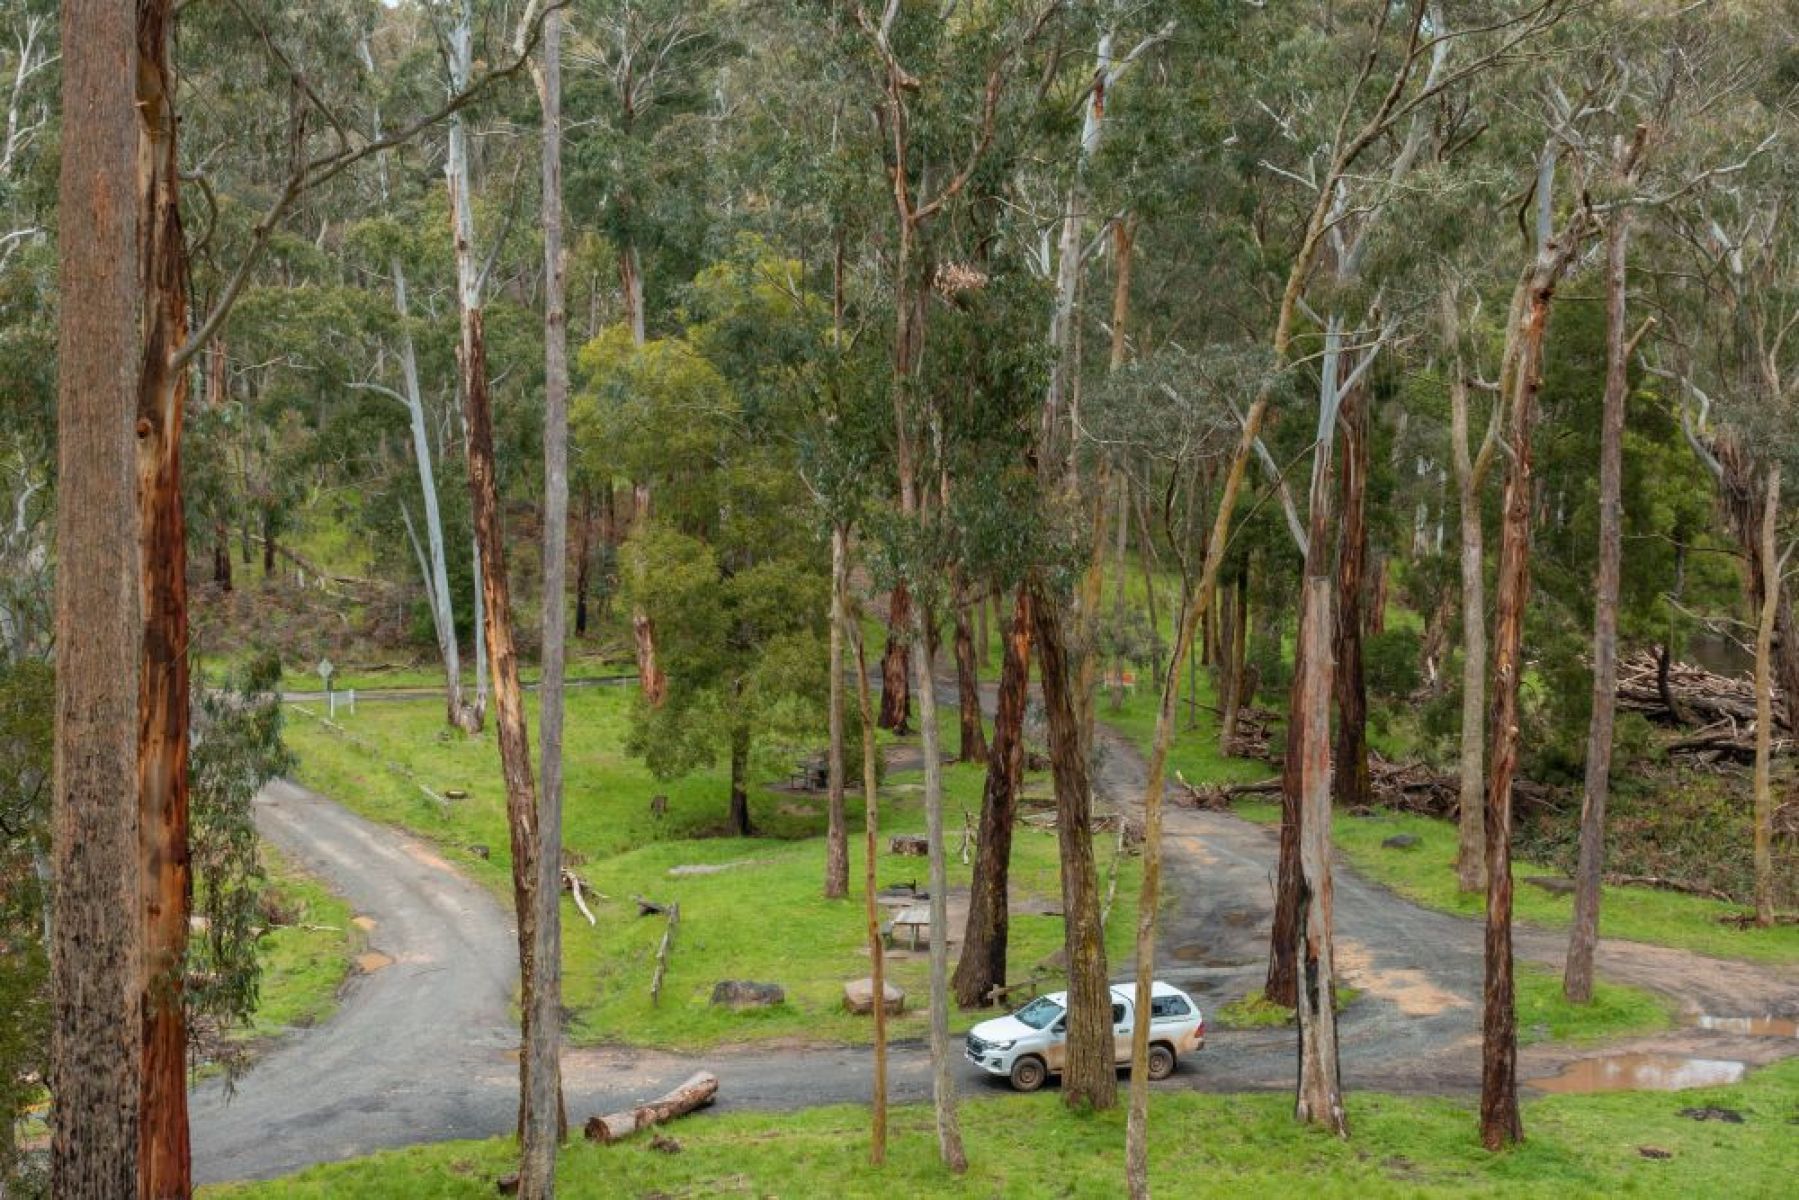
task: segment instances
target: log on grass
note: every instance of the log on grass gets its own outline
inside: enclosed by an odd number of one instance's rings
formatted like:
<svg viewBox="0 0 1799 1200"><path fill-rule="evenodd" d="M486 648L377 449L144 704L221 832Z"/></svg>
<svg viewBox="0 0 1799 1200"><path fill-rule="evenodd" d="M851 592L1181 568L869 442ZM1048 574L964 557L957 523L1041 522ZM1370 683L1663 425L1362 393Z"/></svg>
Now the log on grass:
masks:
<svg viewBox="0 0 1799 1200"><path fill-rule="evenodd" d="M709 1072L699 1072L665 1095L627 1111L589 1118L585 1128L586 1139L604 1144L612 1144L643 1130L692 1112L713 1103L719 1086L719 1080Z"/></svg>

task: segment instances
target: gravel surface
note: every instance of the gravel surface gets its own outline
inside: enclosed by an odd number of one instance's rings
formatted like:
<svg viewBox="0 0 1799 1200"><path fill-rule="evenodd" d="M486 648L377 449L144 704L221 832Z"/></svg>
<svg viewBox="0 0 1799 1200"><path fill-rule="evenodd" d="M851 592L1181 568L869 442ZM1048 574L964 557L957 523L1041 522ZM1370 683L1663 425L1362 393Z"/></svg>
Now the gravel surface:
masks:
<svg viewBox="0 0 1799 1200"><path fill-rule="evenodd" d="M276 1176L309 1165L410 1143L501 1135L513 1129L517 1071L512 1007L517 955L512 921L496 900L411 836L360 819L328 800L288 782L276 782L258 798L257 821L262 834L374 920L369 947L394 962L350 981L337 1013L323 1027L295 1032L244 1075L229 1099L219 1080L198 1087L191 1107L196 1175L202 1182ZM1345 981L1365 993L1341 1017L1341 1056L1347 1089L1464 1093L1479 1087L1480 924L1416 906L1339 864L1335 873L1336 946ZM1259 986L1265 970L1276 848L1274 832L1224 814L1171 805L1165 814L1166 896L1158 949L1159 974L1192 990L1208 1013ZM872 1068L867 1048L765 1045L693 1055L611 1048L568 1051L563 1061L570 1125L664 1091L701 1066L722 1080L716 1111L782 1110L867 1100ZM1799 1015L1799 968L1749 965L1668 949L1605 941L1598 952L1600 974L1671 996L1683 1012L1724 1016ZM1209 1046L1162 1086L1224 1091L1283 1090L1293 1086L1294 1034L1285 1030L1235 1032L1213 1028ZM1799 1041L1681 1029L1618 1047L1637 1052L1693 1053L1759 1064L1799 1052ZM1108 733L1098 779L1103 803L1141 804L1145 766L1134 748ZM929 1055L920 1043L893 1046L889 1092L896 1101L928 1099ZM1593 1047L1529 1046L1520 1057L1525 1078L1547 1075ZM1519 957L1555 964L1564 950L1561 934L1519 931ZM966 1095L1002 1094L1006 1085L959 1061L959 1087Z"/></svg>

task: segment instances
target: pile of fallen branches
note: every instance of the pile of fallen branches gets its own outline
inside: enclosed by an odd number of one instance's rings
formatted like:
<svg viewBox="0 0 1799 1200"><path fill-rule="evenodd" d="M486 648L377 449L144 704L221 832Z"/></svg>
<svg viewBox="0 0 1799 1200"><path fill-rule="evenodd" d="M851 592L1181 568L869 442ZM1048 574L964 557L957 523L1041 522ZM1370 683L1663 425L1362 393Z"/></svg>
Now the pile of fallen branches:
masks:
<svg viewBox="0 0 1799 1200"><path fill-rule="evenodd" d="M1641 712L1650 719L1673 725L1698 725L1703 736L1742 739L1752 746L1756 724L1756 684L1746 675L1722 675L1687 662L1663 662L1647 651L1640 651L1617 666L1617 705L1627 712ZM1777 730L1793 729L1786 717L1786 698L1777 691L1774 695L1774 724Z"/></svg>
<svg viewBox="0 0 1799 1200"><path fill-rule="evenodd" d="M1273 761L1270 730L1274 722L1279 719L1278 714L1268 709L1247 706L1239 708L1234 735L1225 750L1230 757L1268 761Z"/></svg>
<svg viewBox="0 0 1799 1200"><path fill-rule="evenodd" d="M1369 767L1374 806L1384 809L1444 818L1456 815L1459 808L1459 779L1454 775L1440 773L1421 761L1393 762L1371 753ZM1283 785L1278 778L1251 783L1227 784L1194 784L1178 776L1179 796L1192 806L1210 810L1227 810L1234 799L1253 796L1279 798ZM1549 789L1530 780L1516 779L1513 788L1514 805L1525 809L1549 802Z"/></svg>

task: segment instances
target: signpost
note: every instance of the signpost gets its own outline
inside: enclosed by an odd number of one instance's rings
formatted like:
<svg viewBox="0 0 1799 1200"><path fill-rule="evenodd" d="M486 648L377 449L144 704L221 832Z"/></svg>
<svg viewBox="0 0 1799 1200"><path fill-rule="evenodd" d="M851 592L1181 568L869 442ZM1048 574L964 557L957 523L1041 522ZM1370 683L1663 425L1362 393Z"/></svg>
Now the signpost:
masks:
<svg viewBox="0 0 1799 1200"><path fill-rule="evenodd" d="M332 688L332 678L335 672L335 668L329 658L323 658L315 669L323 681L327 699L328 713L333 719L336 715L335 708L335 695Z"/></svg>

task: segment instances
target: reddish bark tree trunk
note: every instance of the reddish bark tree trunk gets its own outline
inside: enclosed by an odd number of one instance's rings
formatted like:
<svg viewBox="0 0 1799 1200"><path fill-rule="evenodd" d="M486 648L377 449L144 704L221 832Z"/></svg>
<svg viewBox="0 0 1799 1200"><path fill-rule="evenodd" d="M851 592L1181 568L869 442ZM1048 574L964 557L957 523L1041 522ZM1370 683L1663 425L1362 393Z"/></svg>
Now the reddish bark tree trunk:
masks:
<svg viewBox="0 0 1799 1200"><path fill-rule="evenodd" d="M958 762L986 763L989 753L980 705L979 684L969 612L967 606L957 606L955 610L954 652L956 661L960 720Z"/></svg>
<svg viewBox="0 0 1799 1200"><path fill-rule="evenodd" d="M492 680L492 697L507 809L521 974L521 1046L530 1047L535 1030L536 936L537 805L513 624L503 528L495 467L491 403L486 365L483 313L477 309L462 314L465 325L461 350L471 511L482 564L483 620ZM526 1099L532 1095L528 1055L520 1055L521 1128L530 1123Z"/></svg>
<svg viewBox="0 0 1799 1200"><path fill-rule="evenodd" d="M908 668L912 622L910 608L910 594L903 582L892 590L886 644L881 666L882 692L878 725L903 737L910 732L910 688Z"/></svg>
<svg viewBox="0 0 1799 1200"><path fill-rule="evenodd" d="M1517 1097L1517 1038L1512 938L1511 801L1518 756L1517 728L1523 625L1528 596L1532 496L1534 492L1531 437L1541 373L1540 365L1554 283L1533 279L1527 296L1508 419L1511 454L1504 496L1493 647L1494 658L1488 783L1484 808L1487 884L1481 1124L1483 1142L1490 1151L1522 1140L1523 1132Z"/></svg>
<svg viewBox="0 0 1799 1200"><path fill-rule="evenodd" d="M1062 1090L1066 1106L1108 1109L1116 1103L1115 1051L1104 942L1092 841L1089 766L1082 744L1074 682L1062 636L1063 617L1047 588L1033 582L1032 607L1055 785L1069 989L1067 1052Z"/></svg>
<svg viewBox="0 0 1799 1200"><path fill-rule="evenodd" d="M141 614L132 429L138 395L141 279L135 180L139 157L136 104L137 46L132 5L114 0L66 0L60 5L62 108L58 245L58 370L55 769L52 817L51 1079L56 1101L51 1114L50 1195L122 1198L136 1193L141 1101L143 943L137 801L137 725Z"/></svg>
<svg viewBox="0 0 1799 1200"><path fill-rule="evenodd" d="M1306 696L1304 688L1310 639L1313 633L1302 618L1296 631L1293 675L1289 692L1289 707L1282 772L1282 817L1280 826L1275 905L1270 941L1270 953L1264 993L1270 1003L1292 1008L1297 1006L1296 948L1298 943L1302 901L1300 854L1303 785L1302 756L1299 751L1306 717Z"/></svg>
<svg viewBox="0 0 1799 1200"><path fill-rule="evenodd" d="M1009 858L1024 761L1023 726L1028 697L1032 617L1029 588L1021 584L1005 649L975 851L971 894L962 952L951 984L958 1003L967 1008L985 1004L990 989L1005 983L1009 926Z"/></svg>
<svg viewBox="0 0 1799 1200"><path fill-rule="evenodd" d="M188 834L189 677L185 523L180 450L189 374L172 363L188 338L185 241L180 220L174 77L169 57L170 0L140 0L138 5L139 225L144 316L138 411L138 503L143 631L138 723L138 789L142 900L145 926L139 1192L148 1197L187 1196L192 1190L187 1104L184 986L191 892Z"/></svg>
<svg viewBox="0 0 1799 1200"><path fill-rule="evenodd" d="M1369 535L1366 512L1366 497L1370 457L1367 389L1359 386L1346 395L1340 417L1344 443L1337 579L1336 647L1333 683L1338 713L1332 789L1334 803L1350 809L1366 808L1372 801L1367 739L1367 704L1363 652Z"/></svg>

